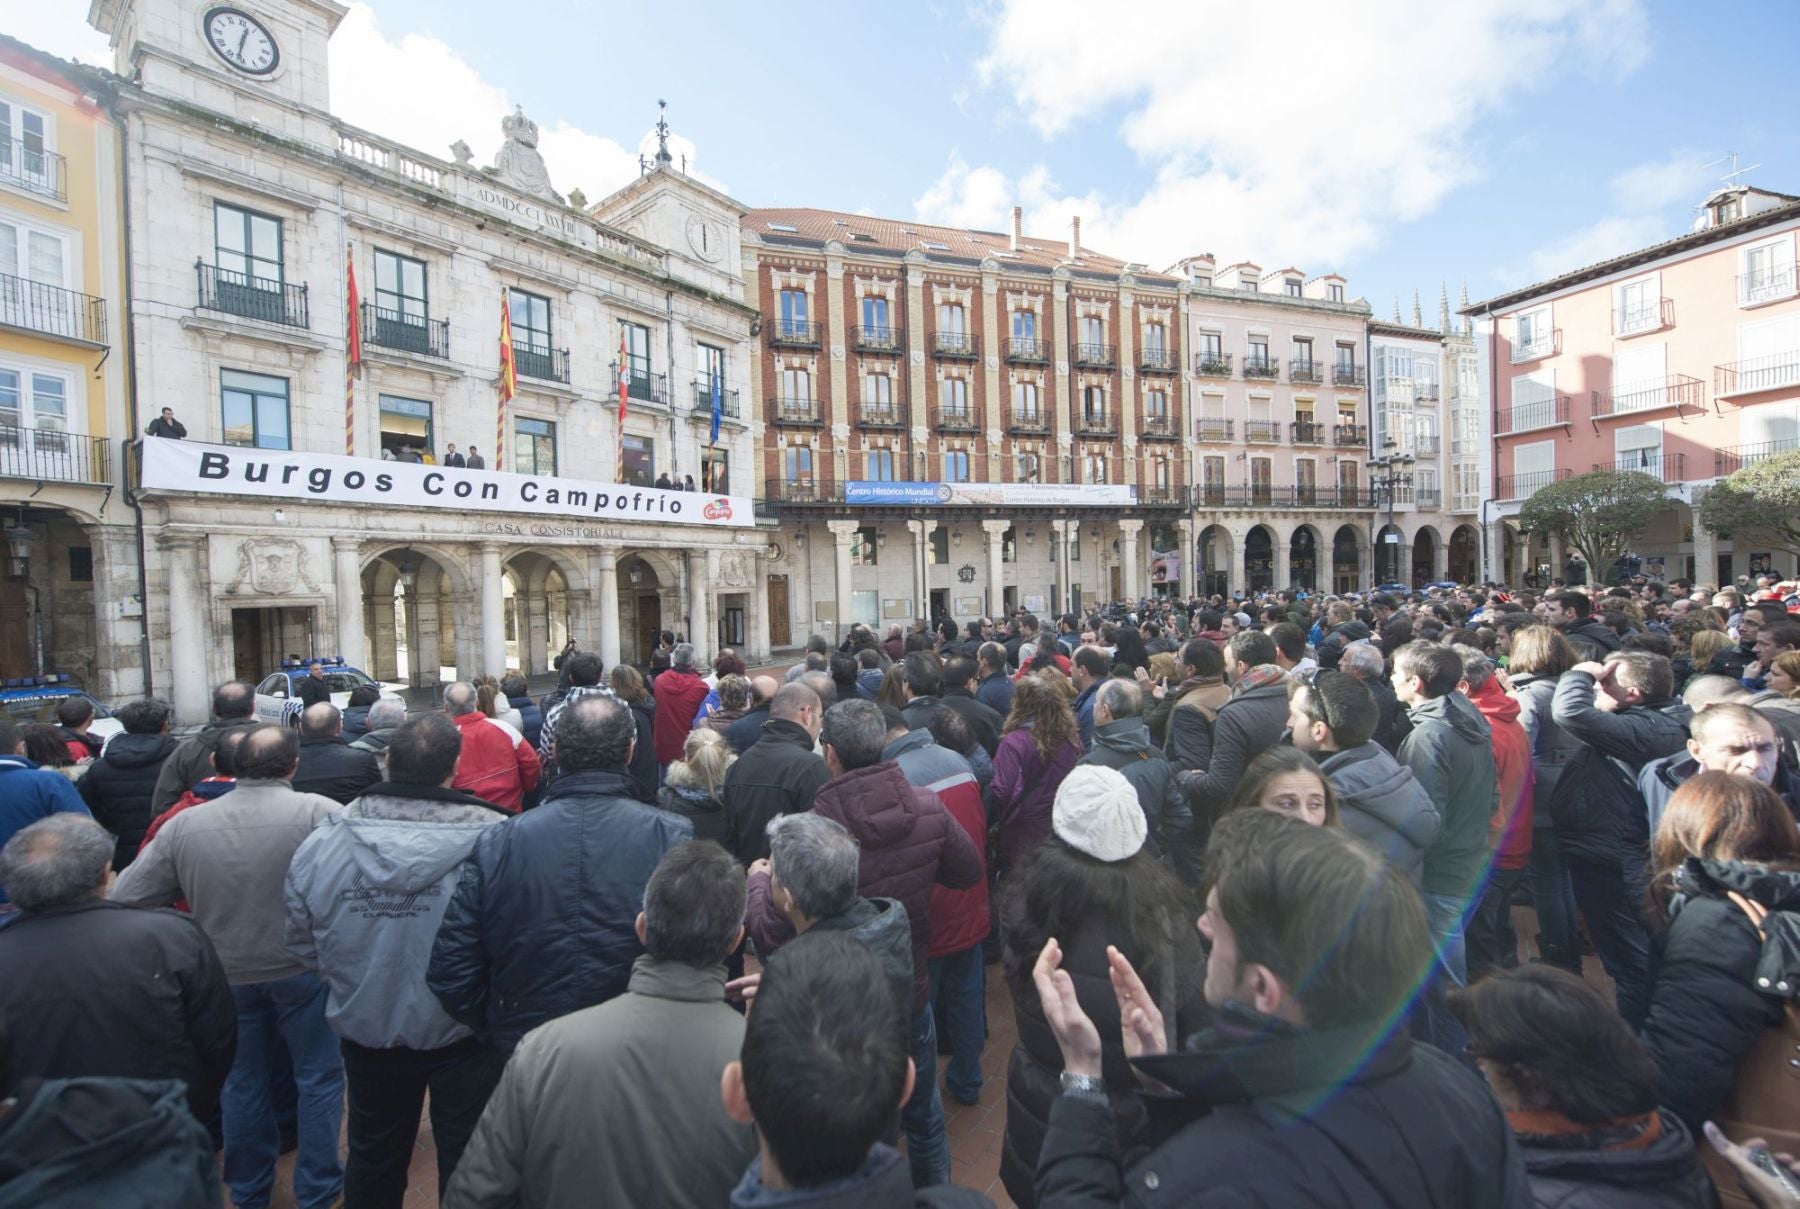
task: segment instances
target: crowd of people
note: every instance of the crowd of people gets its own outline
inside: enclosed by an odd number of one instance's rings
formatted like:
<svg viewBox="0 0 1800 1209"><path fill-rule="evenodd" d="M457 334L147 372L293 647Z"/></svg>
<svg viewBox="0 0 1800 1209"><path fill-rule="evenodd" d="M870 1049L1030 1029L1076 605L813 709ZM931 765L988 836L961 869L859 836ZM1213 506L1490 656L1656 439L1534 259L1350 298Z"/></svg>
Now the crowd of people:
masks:
<svg viewBox="0 0 1800 1209"><path fill-rule="evenodd" d="M1800 1034L1800 628L1792 586L1767 581L1722 589L1650 582L1516 595L1492 587L1344 597L1275 590L1251 598L1125 601L1045 620L1029 614L814 636L793 668L752 675L737 651L702 652L665 631L642 669L565 649L556 691L533 701L519 675L450 684L430 711L373 696L307 704L295 729L254 722L250 685L220 685L207 727L178 740L163 701L131 701L104 747L75 703L57 727L1 729L0 823L0 1205L207 1205L267 1206L284 1147L300 1206L401 1206L422 1116L429 1112L443 1205L985 1205L952 1166L943 1102L982 1103L990 965L1010 989L1018 1039L1006 1063L1002 1183L1015 1204L1521 1206L1800 1206L1800 1085L1789 1073Z"/></svg>

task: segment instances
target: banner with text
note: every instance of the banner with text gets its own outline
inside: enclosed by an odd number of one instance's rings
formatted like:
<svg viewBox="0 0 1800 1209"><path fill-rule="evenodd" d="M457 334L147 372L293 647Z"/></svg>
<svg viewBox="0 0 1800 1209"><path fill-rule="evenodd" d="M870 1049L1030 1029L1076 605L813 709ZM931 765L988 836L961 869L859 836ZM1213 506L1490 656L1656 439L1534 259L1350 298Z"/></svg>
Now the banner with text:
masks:
<svg viewBox="0 0 1800 1209"><path fill-rule="evenodd" d="M851 505L950 506L983 506L1006 507L1033 506L1128 506L1134 503L1133 489L1125 485L909 482L881 481L852 481L845 484L845 503Z"/></svg>
<svg viewBox="0 0 1800 1209"><path fill-rule="evenodd" d="M326 502L562 516L736 528L754 525L752 502L747 498L615 485L586 480L360 458L339 455L271 450L150 437L142 441L142 484L145 490L255 496L301 502Z"/></svg>

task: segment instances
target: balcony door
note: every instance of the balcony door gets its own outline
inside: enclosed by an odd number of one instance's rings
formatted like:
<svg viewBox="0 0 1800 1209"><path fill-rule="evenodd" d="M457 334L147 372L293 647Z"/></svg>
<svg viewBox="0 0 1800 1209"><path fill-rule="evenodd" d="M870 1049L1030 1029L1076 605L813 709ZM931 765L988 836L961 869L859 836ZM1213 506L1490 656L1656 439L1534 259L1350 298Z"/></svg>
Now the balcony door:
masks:
<svg viewBox="0 0 1800 1209"><path fill-rule="evenodd" d="M75 444L69 433L72 411L70 400L70 380L63 375L0 365L0 470L12 476L64 480L76 479Z"/></svg>
<svg viewBox="0 0 1800 1209"><path fill-rule="evenodd" d="M78 299L67 292L69 259L65 237L52 231L31 226L9 217L0 219L0 323L56 335L85 336Z"/></svg>
<svg viewBox="0 0 1800 1209"><path fill-rule="evenodd" d="M424 261L377 249L375 253L375 329L369 336L372 342L384 346L424 354L430 351L427 323L429 316L426 269Z"/></svg>

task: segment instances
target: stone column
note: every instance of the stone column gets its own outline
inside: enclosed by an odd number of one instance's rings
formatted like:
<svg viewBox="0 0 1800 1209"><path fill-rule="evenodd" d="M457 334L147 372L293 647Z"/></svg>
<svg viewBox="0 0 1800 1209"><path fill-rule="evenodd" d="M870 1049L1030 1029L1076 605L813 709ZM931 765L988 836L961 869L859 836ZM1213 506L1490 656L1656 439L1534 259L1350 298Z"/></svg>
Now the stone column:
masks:
<svg viewBox="0 0 1800 1209"><path fill-rule="evenodd" d="M505 672L505 644L504 631L505 607L501 549L498 543L489 542L480 544L479 575L480 617L479 668L458 670L464 676L486 674L498 677Z"/></svg>
<svg viewBox="0 0 1800 1209"><path fill-rule="evenodd" d="M751 554L750 588L747 594L746 640L749 650L745 657L747 662L766 661L770 655L767 579L767 563L764 554L759 551Z"/></svg>
<svg viewBox="0 0 1800 1209"><path fill-rule="evenodd" d="M204 597L201 566L204 547L202 534L167 531L159 537L167 583L170 695L179 722L203 725L209 718L210 708L207 670L212 643L209 630L210 604Z"/></svg>
<svg viewBox="0 0 1800 1209"><path fill-rule="evenodd" d="M1061 565L1063 576L1063 593L1062 612L1074 612L1075 586L1073 582L1074 572L1072 550L1074 542L1079 539L1081 522L1076 520L1069 520L1064 523L1063 544L1061 554Z"/></svg>
<svg viewBox="0 0 1800 1209"><path fill-rule="evenodd" d="M1548 538L1548 557L1551 565L1550 578L1567 578L1566 567L1568 553L1565 541L1561 535L1552 533ZM1590 575L1594 569L1590 568Z"/></svg>
<svg viewBox="0 0 1800 1209"><path fill-rule="evenodd" d="M590 594L590 615L597 622L593 641L608 671L620 661L620 623L617 572L617 549L603 546L591 551L589 562Z"/></svg>
<svg viewBox="0 0 1800 1209"><path fill-rule="evenodd" d="M1181 548L1179 568L1181 593L1182 597L1191 596L1197 592L1199 583L1199 565L1196 534L1193 520L1191 516L1183 518L1179 526Z"/></svg>
<svg viewBox="0 0 1800 1209"><path fill-rule="evenodd" d="M1291 535L1284 535L1271 525L1273 562L1273 587L1278 591L1292 586L1291 546Z"/></svg>
<svg viewBox="0 0 1800 1209"><path fill-rule="evenodd" d="M333 537L332 542L333 550L337 613L337 652L353 666L364 667L368 665L368 649L365 634L359 539L354 537Z"/></svg>
<svg viewBox="0 0 1800 1209"><path fill-rule="evenodd" d="M689 624L688 641L695 646L697 661L710 662L717 640L712 631L709 564L710 550L698 549L687 552L689 603Z"/></svg>
<svg viewBox="0 0 1800 1209"><path fill-rule="evenodd" d="M1718 563L1718 537L1695 522L1693 543L1694 565L1694 584L1711 584L1719 587L1716 580Z"/></svg>
<svg viewBox="0 0 1800 1209"><path fill-rule="evenodd" d="M1376 557L1375 541L1379 539L1377 534L1372 538L1361 543L1359 551L1358 570L1360 589L1365 592L1372 591L1377 582L1375 573Z"/></svg>
<svg viewBox="0 0 1800 1209"><path fill-rule="evenodd" d="M1123 519L1118 522L1121 562L1121 588L1125 599L1135 602L1144 593L1139 578L1139 543L1144 521L1136 519Z"/></svg>
<svg viewBox="0 0 1800 1209"><path fill-rule="evenodd" d="M1002 617L1004 580L1003 539L1011 523L1005 520L983 520L981 524L986 542L988 587L986 612L990 618L997 619Z"/></svg>
<svg viewBox="0 0 1800 1209"><path fill-rule="evenodd" d="M843 521L833 520L826 523L835 540L835 569L836 617L834 634L840 638L847 633L851 620L853 595L852 578L851 547L858 525L854 520Z"/></svg>
<svg viewBox="0 0 1800 1209"><path fill-rule="evenodd" d="M1449 567L1448 540L1441 539L1434 545L1433 572L1434 581L1441 582L1449 579Z"/></svg>

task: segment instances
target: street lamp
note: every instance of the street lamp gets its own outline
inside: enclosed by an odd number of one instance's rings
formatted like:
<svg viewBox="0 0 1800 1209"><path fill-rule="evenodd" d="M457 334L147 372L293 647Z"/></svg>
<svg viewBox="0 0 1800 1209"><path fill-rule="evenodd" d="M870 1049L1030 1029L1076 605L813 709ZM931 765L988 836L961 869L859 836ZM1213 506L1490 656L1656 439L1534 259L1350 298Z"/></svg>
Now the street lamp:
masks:
<svg viewBox="0 0 1800 1209"><path fill-rule="evenodd" d="M1384 453L1372 460L1371 467L1381 473L1372 476L1371 484L1378 497L1385 490L1388 503L1389 528L1395 527L1397 492L1399 485L1410 485L1412 480L1411 469L1415 459L1411 454L1398 452L1398 443L1391 437L1383 442ZM1372 532L1372 545L1376 552L1377 564L1375 578L1380 582L1379 568L1380 532ZM1394 559L1394 574L1389 577L1390 581L1398 580L1398 550Z"/></svg>

